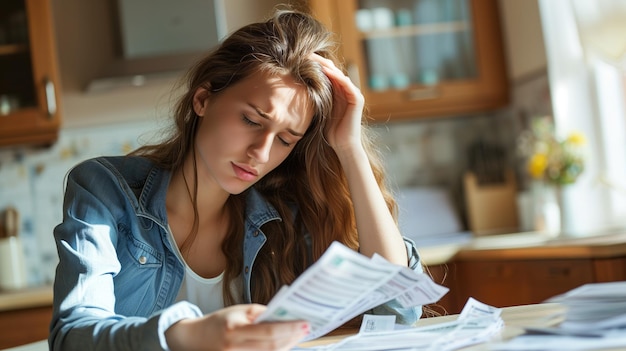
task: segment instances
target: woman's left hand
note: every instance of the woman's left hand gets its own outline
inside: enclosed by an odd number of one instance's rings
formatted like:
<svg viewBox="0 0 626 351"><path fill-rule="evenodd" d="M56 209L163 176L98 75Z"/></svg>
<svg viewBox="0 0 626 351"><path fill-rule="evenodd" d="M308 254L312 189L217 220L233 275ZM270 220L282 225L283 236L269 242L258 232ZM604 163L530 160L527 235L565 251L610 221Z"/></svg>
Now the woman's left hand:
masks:
<svg viewBox="0 0 626 351"><path fill-rule="evenodd" d="M316 54L312 54L313 59L320 64L324 72L332 83L333 89L333 108L332 115L325 132L327 140L332 148L338 153L347 149L354 147L361 147L361 121L363 114L364 102L364 98L361 92L347 76L330 60L322 57Z"/></svg>

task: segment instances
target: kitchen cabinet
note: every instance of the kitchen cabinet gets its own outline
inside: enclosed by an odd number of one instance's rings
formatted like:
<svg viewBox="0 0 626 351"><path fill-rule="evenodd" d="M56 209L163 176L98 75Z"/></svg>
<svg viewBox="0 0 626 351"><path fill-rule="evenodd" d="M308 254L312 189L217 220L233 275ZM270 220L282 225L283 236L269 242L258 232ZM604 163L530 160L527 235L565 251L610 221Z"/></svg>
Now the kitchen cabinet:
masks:
<svg viewBox="0 0 626 351"><path fill-rule="evenodd" d="M549 298L563 293L586 283L595 282L592 259L557 259L553 260L494 260L466 261L459 264L459 286L463 288L457 292L457 302L465 301L471 296L482 302L499 307L538 303L542 302Z"/></svg>
<svg viewBox="0 0 626 351"><path fill-rule="evenodd" d="M0 4L0 146L19 145L29 144L34 145L48 145L56 141L61 121L59 91L60 93L50 0L3 0Z"/></svg>
<svg viewBox="0 0 626 351"><path fill-rule="evenodd" d="M613 281L626 280L626 257L614 257L612 258L598 258L593 260L594 273L596 282L609 282Z"/></svg>
<svg viewBox="0 0 626 351"><path fill-rule="evenodd" d="M40 306L36 307L4 311L0 311L0 349L4 349L38 341L47 339L49 332L49 326L52 316L52 306Z"/></svg>
<svg viewBox="0 0 626 351"><path fill-rule="evenodd" d="M591 235L587 237L551 238L538 232L509 234L476 237L465 243L420 248L419 251L426 270L436 283L447 287L451 290L438 302L428 307L442 314L453 314L460 313L468 298L472 297L484 303L497 307L503 307L539 303L584 284L620 281L626 280L626 232L619 232Z"/></svg>
<svg viewBox="0 0 626 351"><path fill-rule="evenodd" d="M308 0L311 12L338 35L348 75L361 89L366 99L369 115L377 121L398 120L411 118L469 114L475 112L492 110L505 106L508 101L508 84L500 25L497 0L329 0Z"/></svg>
<svg viewBox="0 0 626 351"><path fill-rule="evenodd" d="M43 286L13 290L0 290L0 350L7 348L47 339L48 335L49 325L51 321L52 313L53 290L51 286Z"/></svg>

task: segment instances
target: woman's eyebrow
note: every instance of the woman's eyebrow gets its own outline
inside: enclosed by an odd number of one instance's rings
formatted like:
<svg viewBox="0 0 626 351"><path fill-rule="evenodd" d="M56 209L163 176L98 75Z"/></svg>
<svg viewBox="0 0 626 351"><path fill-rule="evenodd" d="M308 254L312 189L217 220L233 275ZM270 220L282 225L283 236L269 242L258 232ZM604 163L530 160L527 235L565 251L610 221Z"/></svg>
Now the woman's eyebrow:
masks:
<svg viewBox="0 0 626 351"><path fill-rule="evenodd" d="M254 109L257 113L260 116L268 120L272 120L272 117L268 114L260 109L260 108L249 103L247 104ZM302 133L297 132L290 128L288 128L287 131L291 134L298 137L302 137L305 135Z"/></svg>

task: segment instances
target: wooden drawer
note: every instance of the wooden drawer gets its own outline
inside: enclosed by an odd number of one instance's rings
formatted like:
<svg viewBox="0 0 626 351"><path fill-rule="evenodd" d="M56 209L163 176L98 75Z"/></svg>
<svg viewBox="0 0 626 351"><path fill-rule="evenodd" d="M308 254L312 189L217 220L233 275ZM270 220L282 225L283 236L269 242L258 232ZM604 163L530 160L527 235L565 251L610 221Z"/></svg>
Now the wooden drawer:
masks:
<svg viewBox="0 0 626 351"><path fill-rule="evenodd" d="M523 290L527 289L527 285L521 281L524 274L524 265L518 262L502 261L474 261L470 262L459 262L459 289L457 302L462 305L470 296L480 301L496 307L501 307L514 305L521 301L527 293Z"/></svg>
<svg viewBox="0 0 626 351"><path fill-rule="evenodd" d="M621 281L626 280L626 257L619 257L617 258L608 258L594 259L595 281L598 282L602 282Z"/></svg>
<svg viewBox="0 0 626 351"><path fill-rule="evenodd" d="M47 339L49 332L49 325L52 315L52 306L38 307L25 309L11 310L0 312L0 349L8 348L42 340Z"/></svg>
<svg viewBox="0 0 626 351"><path fill-rule="evenodd" d="M594 282L594 266L592 261L587 259L560 260L505 260L483 261L468 261L458 262L459 277L458 281L457 304L464 304L468 297L473 297L482 302L498 307L537 303L586 283Z"/></svg>
<svg viewBox="0 0 626 351"><path fill-rule="evenodd" d="M584 284L594 282L593 265L592 260L580 259L575 260L549 260L533 261L528 263L527 279L529 286L527 303L537 303L542 302L549 298L568 291Z"/></svg>

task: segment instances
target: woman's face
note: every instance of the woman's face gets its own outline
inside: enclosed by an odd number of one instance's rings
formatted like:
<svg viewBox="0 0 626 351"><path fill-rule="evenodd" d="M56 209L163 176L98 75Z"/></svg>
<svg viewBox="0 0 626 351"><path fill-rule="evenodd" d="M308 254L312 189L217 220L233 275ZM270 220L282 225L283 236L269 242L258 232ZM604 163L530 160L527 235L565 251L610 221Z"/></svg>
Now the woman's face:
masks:
<svg viewBox="0 0 626 351"><path fill-rule="evenodd" d="M217 94L211 95L205 88L199 88L194 95L194 110L200 117L196 139L198 155L199 172L200 182L209 182L214 183L230 194L237 194L247 189L283 162L301 138L311 123L313 112L309 106L309 100L305 87L296 84L291 75L271 75L260 71Z"/></svg>

